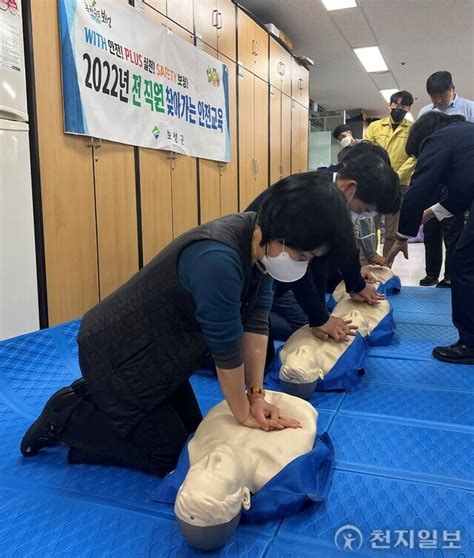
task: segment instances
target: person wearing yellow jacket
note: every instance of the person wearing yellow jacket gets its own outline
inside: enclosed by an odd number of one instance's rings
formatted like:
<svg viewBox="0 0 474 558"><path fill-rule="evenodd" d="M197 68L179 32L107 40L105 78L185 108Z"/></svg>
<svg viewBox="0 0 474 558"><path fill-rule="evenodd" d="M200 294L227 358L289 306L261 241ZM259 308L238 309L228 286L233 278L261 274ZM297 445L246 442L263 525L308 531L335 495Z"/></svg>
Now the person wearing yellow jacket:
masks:
<svg viewBox="0 0 474 558"><path fill-rule="evenodd" d="M390 98L390 115L386 117L371 123L366 130L364 139L379 145L387 151L393 168L399 176L402 194L408 189L413 171L416 165L416 159L408 155L405 150L409 130L413 123L405 118L413 103L413 97L408 91L400 91L393 94ZM391 215L385 215L385 239L383 251L384 258L388 255L394 243L396 233L398 229L399 213ZM380 224L380 216L376 221Z"/></svg>

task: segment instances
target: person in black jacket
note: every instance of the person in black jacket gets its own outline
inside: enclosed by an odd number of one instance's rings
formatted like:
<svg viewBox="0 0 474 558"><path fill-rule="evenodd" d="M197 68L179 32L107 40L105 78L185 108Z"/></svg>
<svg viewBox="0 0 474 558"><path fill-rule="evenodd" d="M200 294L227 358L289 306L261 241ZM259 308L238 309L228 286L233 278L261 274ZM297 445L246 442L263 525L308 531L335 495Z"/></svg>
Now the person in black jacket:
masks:
<svg viewBox="0 0 474 558"><path fill-rule="evenodd" d="M347 336L354 333L354 327L340 318L330 316L326 308L325 295L334 288L342 277L345 281L347 290L353 299L370 304L376 303L384 297L377 294L374 285L369 283L362 277L358 251L354 249L347 262L336 260L334 254L312 259L307 274L300 280L292 283L276 282L274 299L270 319L272 337L284 341L298 328L308 323L312 328L313 334L322 339L330 338L342 342L347 341ZM398 177L384 159L368 150L361 143L351 149L339 171L335 176L335 189L341 190L354 222L361 216L376 212L389 213L398 211L401 203L400 187ZM256 198L247 209L255 211L272 194L272 186ZM351 155L360 148L363 153L357 157ZM351 229L350 236L354 239L354 233Z"/></svg>
<svg viewBox="0 0 474 558"><path fill-rule="evenodd" d="M220 387L237 421L245 427L267 430L299 427L297 421L281 415L278 408L266 402L263 387L263 375L268 332L268 314L272 299L272 279L295 280L305 274L309 260L324 253L336 253L341 259L354 248L350 238L351 224L343 196L333 186L330 178L310 172L286 178L273 187L272 193L257 213L242 213L221 218L186 232L166 247L150 262L121 287L83 316L78 336L79 358L82 378L55 393L22 439L20 450L24 456L34 456L41 448L61 441L69 445L69 463L111 464L136 468L162 476L174 468L183 446L202 418L189 378L210 352L215 362Z"/></svg>
<svg viewBox="0 0 474 558"><path fill-rule="evenodd" d="M407 143L407 153L418 158L410 189L403 201L397 239L387 259L392 263L397 254L402 251L408 260L407 239L416 235L421 222L427 222L433 218L442 220L460 211L470 210L469 218L452 254L451 271L452 320L459 333L459 340L452 345L434 347L433 356L440 360L456 364L474 364L474 123L466 122L463 115L450 115L433 111L421 117L412 127ZM439 203L429 207L431 201L440 184L445 185L446 197Z"/></svg>

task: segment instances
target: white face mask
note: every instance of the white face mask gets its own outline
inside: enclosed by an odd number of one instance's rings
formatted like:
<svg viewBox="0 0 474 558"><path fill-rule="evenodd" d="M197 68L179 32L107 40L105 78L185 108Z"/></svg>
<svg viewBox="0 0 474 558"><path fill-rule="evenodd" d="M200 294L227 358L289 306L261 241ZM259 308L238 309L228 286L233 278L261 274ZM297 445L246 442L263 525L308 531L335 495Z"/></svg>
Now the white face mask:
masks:
<svg viewBox="0 0 474 558"><path fill-rule="evenodd" d="M355 212L351 210L351 217L353 224L354 224L361 219L371 218L375 218L378 212L374 211L367 211L360 213Z"/></svg>
<svg viewBox="0 0 474 558"><path fill-rule="evenodd" d="M284 251L284 245L282 251L277 257L268 256L266 253L261 261L269 275L275 279L281 282L289 283L297 281L303 277L306 273L309 261L297 261L291 258L289 254Z"/></svg>
<svg viewBox="0 0 474 558"><path fill-rule="evenodd" d="M340 145L344 148L349 147L352 141L352 137L350 136L346 136L341 140L339 141Z"/></svg>

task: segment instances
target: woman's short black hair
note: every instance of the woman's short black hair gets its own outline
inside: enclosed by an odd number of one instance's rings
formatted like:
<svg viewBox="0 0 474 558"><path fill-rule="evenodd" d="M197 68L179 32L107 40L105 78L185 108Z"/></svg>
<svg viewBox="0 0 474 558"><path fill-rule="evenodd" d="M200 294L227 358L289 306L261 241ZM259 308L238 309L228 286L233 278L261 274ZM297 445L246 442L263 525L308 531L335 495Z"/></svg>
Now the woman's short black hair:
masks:
<svg viewBox="0 0 474 558"><path fill-rule="evenodd" d="M311 251L326 244L332 256L344 262L356 248L352 224L347 206L343 196L335 186L330 175L313 171L288 176L276 183L258 211L258 223L262 231L262 246L273 240L284 241L290 247L298 250Z"/></svg>
<svg viewBox="0 0 474 558"><path fill-rule="evenodd" d="M389 156L386 150L382 147L372 142L366 140L362 140L349 150L347 154L344 158L344 164L347 164L350 160L366 153L370 153L379 157L383 159L386 164L391 168L391 164Z"/></svg>
<svg viewBox="0 0 474 558"><path fill-rule="evenodd" d="M338 178L357 181L357 188L355 197L368 204L374 204L378 212L384 214L393 214L400 210L401 202L401 195L399 178L396 172L385 162L385 158L382 158L370 151L369 151L346 162L346 158L343 166L338 174ZM354 146L351 151L357 149Z"/></svg>
<svg viewBox="0 0 474 558"><path fill-rule="evenodd" d="M417 120L410 129L409 136L405 148L408 155L418 157L419 155L422 144L428 137L438 130L455 122L464 121L467 119L462 115L448 115L439 111L430 111Z"/></svg>

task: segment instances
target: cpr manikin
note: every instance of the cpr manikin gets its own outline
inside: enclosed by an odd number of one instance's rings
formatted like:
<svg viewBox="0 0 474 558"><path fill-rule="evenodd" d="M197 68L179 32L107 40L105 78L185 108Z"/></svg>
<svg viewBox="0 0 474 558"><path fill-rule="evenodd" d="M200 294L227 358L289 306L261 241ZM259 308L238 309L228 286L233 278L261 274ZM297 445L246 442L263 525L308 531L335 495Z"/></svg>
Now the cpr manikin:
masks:
<svg viewBox="0 0 474 558"><path fill-rule="evenodd" d="M313 394L318 382L325 379L340 358L356 339L352 335L347 342L337 342L331 339L321 340L313 335L309 326L304 326L298 330L287 340L280 353L280 357L282 364L280 371L280 384L286 392L299 397L308 398ZM343 281L334 290L333 297L337 303L331 314L349 321L358 326L358 333L364 337L368 337L378 325L390 313L390 303L386 300L382 300L377 304L371 305L354 301L346 291ZM381 283L385 282L394 275L389 268L378 266L365 266L364 271L372 273L375 281Z"/></svg>
<svg viewBox="0 0 474 558"><path fill-rule="evenodd" d="M237 528L242 508L250 509L252 496L294 459L312 450L316 438L317 424L317 411L310 403L286 394L266 391L266 400L279 407L282 414L299 420L303 428L268 432L241 426L234 417L225 400L212 408L199 426L188 446L190 467L186 477L178 492L175 504L175 511L181 532L191 546L203 550L211 550L223 545Z"/></svg>

